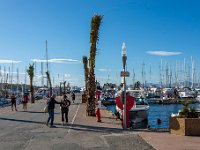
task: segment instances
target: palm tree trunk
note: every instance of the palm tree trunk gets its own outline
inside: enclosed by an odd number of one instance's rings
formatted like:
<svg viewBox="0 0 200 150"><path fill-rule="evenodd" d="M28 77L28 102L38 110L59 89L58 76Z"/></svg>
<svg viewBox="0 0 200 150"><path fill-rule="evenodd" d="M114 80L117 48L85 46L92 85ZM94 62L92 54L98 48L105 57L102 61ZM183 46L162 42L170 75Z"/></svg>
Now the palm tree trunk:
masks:
<svg viewBox="0 0 200 150"><path fill-rule="evenodd" d="M30 65L32 64L29 64L29 68L27 70L28 76L29 74L30 81L30 85L31 99L31 103L32 103L36 102L34 100L34 91L33 84L34 70L34 64Z"/></svg>
<svg viewBox="0 0 200 150"><path fill-rule="evenodd" d="M52 92L52 86L49 72L47 71L46 73L47 77L50 87L50 95L51 97L53 93Z"/></svg>
<svg viewBox="0 0 200 150"><path fill-rule="evenodd" d="M31 103L35 103L34 98L34 92L33 83L33 79L30 79L30 85L31 99Z"/></svg>
<svg viewBox="0 0 200 150"><path fill-rule="evenodd" d="M96 15L92 17L91 24L90 41L90 61L89 65L90 65L89 71L88 86L88 99L87 103L86 114L89 116L95 116L95 92L96 88L95 81L95 76L94 72L96 56L96 45L99 37L99 29L101 22L101 21L103 17L99 15Z"/></svg>
<svg viewBox="0 0 200 150"><path fill-rule="evenodd" d="M83 56L83 60L82 58L83 62L84 73L85 81L85 88L87 92L88 77L88 61L87 56Z"/></svg>

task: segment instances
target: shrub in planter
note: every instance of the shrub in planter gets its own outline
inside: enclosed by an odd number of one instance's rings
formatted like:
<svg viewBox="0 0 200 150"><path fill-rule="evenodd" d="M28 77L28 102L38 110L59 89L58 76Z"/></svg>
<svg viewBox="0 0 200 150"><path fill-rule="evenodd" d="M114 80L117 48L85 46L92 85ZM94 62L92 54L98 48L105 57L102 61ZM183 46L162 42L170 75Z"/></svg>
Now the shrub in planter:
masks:
<svg viewBox="0 0 200 150"><path fill-rule="evenodd" d="M198 113L196 113L195 109L191 107L190 109L188 106L191 102L192 101L188 100L183 102L182 101L183 108L179 113L179 115L175 117L170 117L170 133L180 135L192 135L199 136L200 134L200 118L198 118Z"/></svg>
<svg viewBox="0 0 200 150"><path fill-rule="evenodd" d="M188 101L182 101L181 104L183 105L183 109L180 111L179 116L185 118L198 118L198 115L195 109L192 107L189 108L188 106L191 102L191 100L186 100Z"/></svg>

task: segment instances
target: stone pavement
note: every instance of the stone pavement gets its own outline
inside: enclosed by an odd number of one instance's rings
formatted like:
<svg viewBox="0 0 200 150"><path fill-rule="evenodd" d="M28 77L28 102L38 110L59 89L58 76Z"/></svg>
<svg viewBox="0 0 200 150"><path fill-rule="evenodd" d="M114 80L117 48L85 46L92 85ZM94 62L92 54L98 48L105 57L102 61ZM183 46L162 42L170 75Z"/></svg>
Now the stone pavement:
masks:
<svg viewBox="0 0 200 150"><path fill-rule="evenodd" d="M85 104L80 104L80 107L78 115L77 114L73 127L72 125L72 130L76 129L74 128L82 129L84 128L85 130L92 131L93 130L96 136L100 136L101 137L98 143L102 143L98 147L105 147L105 149L144 149L173 150L200 150L200 137L183 136L173 135L168 132L164 131L163 132L158 130L159 131L141 130L137 131L137 130L132 131L128 130L129 131L124 131L121 126L121 122L120 120L116 120L114 115L110 112L104 108L101 108L101 118L102 122L100 123L96 122L96 118L94 117L87 117L85 114ZM91 134L92 133L88 133L88 138ZM84 135L87 135L87 133L83 133ZM98 138L94 138L98 141ZM104 141L103 143L100 142Z"/></svg>
<svg viewBox="0 0 200 150"><path fill-rule="evenodd" d="M67 135L65 137L66 141L62 144L56 145L56 148L60 149L61 147L65 147L65 149L69 148L70 149L89 149L93 150L94 149L103 150L107 149L108 150L127 150L132 149L136 149L140 150L149 149L149 150L154 149L148 144L139 136L132 132L130 135L129 131L124 131L121 127L121 121L116 119L111 112L107 111L105 108L101 108L101 118L102 122L97 122L95 117L90 117L86 116L86 105L81 103L79 105L78 103L77 113L69 126L69 130Z"/></svg>
<svg viewBox="0 0 200 150"><path fill-rule="evenodd" d="M132 131L129 130L125 131L122 129L120 120L116 120L112 113L101 107L101 123L97 122L95 117L90 117L86 116L86 105L80 102L80 95L77 95L76 101L70 106L69 115L69 123L65 126L61 126L60 112L59 105L56 105L55 114L55 119L54 123L56 127L54 128L50 128L44 125L48 115L46 115L42 111L47 100L40 100L33 104L28 104L28 112L23 112L20 104L18 107L19 112L11 111L11 107L1 108L0 111L0 149L5 150L9 149L18 150L34 150L38 149L47 150L58 150L62 149L77 150L91 150L95 149L100 150L128 150L132 149L137 150L149 150L153 149L164 150L185 150L183 149L192 150L200 150L200 138L196 137L180 136L172 135L167 132L152 132L148 130ZM57 98L58 102L60 99L58 96Z"/></svg>
<svg viewBox="0 0 200 150"><path fill-rule="evenodd" d="M162 150L200 150L200 137L190 136L185 136L173 135L168 132L143 132L145 131L138 133L139 136L143 138L146 142L153 146L155 149Z"/></svg>

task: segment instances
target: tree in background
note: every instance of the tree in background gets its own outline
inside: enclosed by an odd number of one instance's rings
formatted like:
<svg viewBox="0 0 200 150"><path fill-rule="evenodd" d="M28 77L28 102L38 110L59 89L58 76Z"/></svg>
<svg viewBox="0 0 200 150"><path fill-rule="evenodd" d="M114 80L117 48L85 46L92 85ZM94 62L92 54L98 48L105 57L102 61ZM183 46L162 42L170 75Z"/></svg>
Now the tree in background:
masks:
<svg viewBox="0 0 200 150"><path fill-rule="evenodd" d="M46 74L48 82L50 87L50 91L49 96L52 96L52 86L50 76L49 71L47 71Z"/></svg>
<svg viewBox="0 0 200 150"><path fill-rule="evenodd" d="M87 103L86 112L88 116L95 116L95 92L96 88L95 81L95 76L94 72L96 57L96 53L97 49L96 46L98 42L99 38L99 29L103 16L98 15L94 15L91 20L91 24L90 39L90 54L89 65L88 88L88 98Z"/></svg>
<svg viewBox="0 0 200 150"><path fill-rule="evenodd" d="M33 84L34 70L34 64L29 64L29 68L27 70L28 75L30 79L30 85L31 99L31 103L34 103L35 102L34 97L34 91Z"/></svg>

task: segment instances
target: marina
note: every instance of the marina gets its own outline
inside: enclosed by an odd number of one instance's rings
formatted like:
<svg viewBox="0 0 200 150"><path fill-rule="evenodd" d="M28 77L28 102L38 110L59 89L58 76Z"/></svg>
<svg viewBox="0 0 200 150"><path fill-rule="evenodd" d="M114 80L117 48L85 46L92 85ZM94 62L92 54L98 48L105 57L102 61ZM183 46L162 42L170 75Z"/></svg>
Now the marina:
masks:
<svg viewBox="0 0 200 150"><path fill-rule="evenodd" d="M184 107L180 104L166 104L168 105L162 104L151 104L150 102L149 107L148 124L145 125L149 125L149 128L156 129L168 129L169 127L169 119L171 114L174 113L179 113L177 112L183 108ZM107 109L113 113L115 112L116 105L110 105L106 107L108 108ZM189 106L196 108L196 109L200 109L200 104L198 103L194 103L196 104L192 104ZM158 117L161 121L159 124L158 121ZM140 128L140 127L141 126L137 127ZM143 125L142 127L144 128Z"/></svg>
<svg viewBox="0 0 200 150"><path fill-rule="evenodd" d="M86 1L70 1L62 0L58 2L49 0L35 1L27 1L23 0L18 2L4 0L0 2L0 17L2 21L0 31L0 144L0 150L34 150L38 149L47 150L133 150L200 150L200 77L199 43L200 35L200 1L191 1L186 0L176 1L131 0L123 1L96 1L92 2Z"/></svg>

